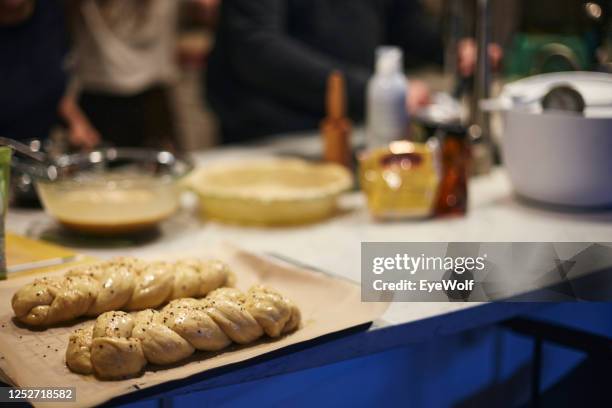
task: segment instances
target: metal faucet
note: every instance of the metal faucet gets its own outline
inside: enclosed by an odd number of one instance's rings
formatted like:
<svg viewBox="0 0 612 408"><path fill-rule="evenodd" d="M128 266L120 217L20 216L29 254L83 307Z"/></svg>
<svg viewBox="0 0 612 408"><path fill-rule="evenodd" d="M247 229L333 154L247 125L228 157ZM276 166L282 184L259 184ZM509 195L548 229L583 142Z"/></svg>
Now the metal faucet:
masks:
<svg viewBox="0 0 612 408"><path fill-rule="evenodd" d="M491 67L488 55L488 51L490 34L490 17L489 0L476 0L475 14L474 19L476 26L476 40L478 49L475 74L474 79L474 88L471 94L470 107L470 123L469 132L474 144L474 169L477 174L489 173L493 164L493 147L490 130L490 115L481 109L479 104L480 100L489 98L491 86Z"/></svg>
<svg viewBox="0 0 612 408"><path fill-rule="evenodd" d="M605 33L606 36L604 48L605 59L602 63L603 67L606 72L612 73L612 17L610 14L612 11L612 2L610 2L610 8L607 12L606 16Z"/></svg>

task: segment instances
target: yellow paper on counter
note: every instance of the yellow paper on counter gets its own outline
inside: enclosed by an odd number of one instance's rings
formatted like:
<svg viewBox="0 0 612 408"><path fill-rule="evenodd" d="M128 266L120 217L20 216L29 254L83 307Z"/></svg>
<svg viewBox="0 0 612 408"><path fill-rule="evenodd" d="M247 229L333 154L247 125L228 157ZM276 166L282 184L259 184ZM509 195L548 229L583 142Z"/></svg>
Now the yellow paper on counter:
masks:
<svg viewBox="0 0 612 408"><path fill-rule="evenodd" d="M71 249L46 242L25 237L11 233L7 233L5 242L6 246L6 256L8 272L7 275L8 279L30 275L40 274L57 269L95 261L95 258L87 256L81 255Z"/></svg>

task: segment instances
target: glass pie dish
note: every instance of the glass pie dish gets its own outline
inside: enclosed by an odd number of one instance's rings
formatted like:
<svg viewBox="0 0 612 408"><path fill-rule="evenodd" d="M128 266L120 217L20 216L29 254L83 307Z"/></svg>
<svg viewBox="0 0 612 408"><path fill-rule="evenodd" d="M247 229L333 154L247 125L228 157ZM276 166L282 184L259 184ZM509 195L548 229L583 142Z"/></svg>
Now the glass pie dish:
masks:
<svg viewBox="0 0 612 408"><path fill-rule="evenodd" d="M218 220L224 222L251 225L278 226L310 223L324 219L334 214L337 209L337 199L341 193L351 188L353 184L352 175L343 167L333 164L313 163L297 159L272 158L266 159L235 162L216 165L193 172L187 179L188 187L199 196L201 212L204 218Z"/></svg>

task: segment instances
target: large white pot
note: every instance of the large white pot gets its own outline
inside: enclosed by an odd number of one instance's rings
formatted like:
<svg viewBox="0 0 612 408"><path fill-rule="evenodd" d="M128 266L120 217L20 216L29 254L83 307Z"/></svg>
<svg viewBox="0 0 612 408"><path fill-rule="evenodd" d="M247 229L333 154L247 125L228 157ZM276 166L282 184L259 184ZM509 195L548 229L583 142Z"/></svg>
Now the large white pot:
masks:
<svg viewBox="0 0 612 408"><path fill-rule="evenodd" d="M520 196L547 204L580 207L612 207L612 75L593 73L559 73L536 76L507 85L496 102L503 112L504 128L502 139L502 156L515 190ZM584 116L566 112L542 112L538 97L545 95L553 86L569 83L582 94L587 106Z"/></svg>
<svg viewBox="0 0 612 408"><path fill-rule="evenodd" d="M555 113L537 114L510 110L504 113L504 129L502 147L504 163L509 173L513 186L518 194L530 199L551 204L569 206L589 207L612 206L612 118L589 118Z"/></svg>

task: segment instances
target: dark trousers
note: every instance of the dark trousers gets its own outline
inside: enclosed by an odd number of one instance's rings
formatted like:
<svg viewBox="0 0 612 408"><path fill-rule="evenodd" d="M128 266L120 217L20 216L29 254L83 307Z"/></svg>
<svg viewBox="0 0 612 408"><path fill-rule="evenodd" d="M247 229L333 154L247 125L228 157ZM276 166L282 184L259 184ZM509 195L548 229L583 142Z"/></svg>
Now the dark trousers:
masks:
<svg viewBox="0 0 612 408"><path fill-rule="evenodd" d="M176 133L174 120L168 87L163 86L155 86L137 94L128 96L88 91L83 91L79 99L80 106L93 125L101 133L104 143L119 147L147 147L174 151L179 150L179 144Z"/></svg>

